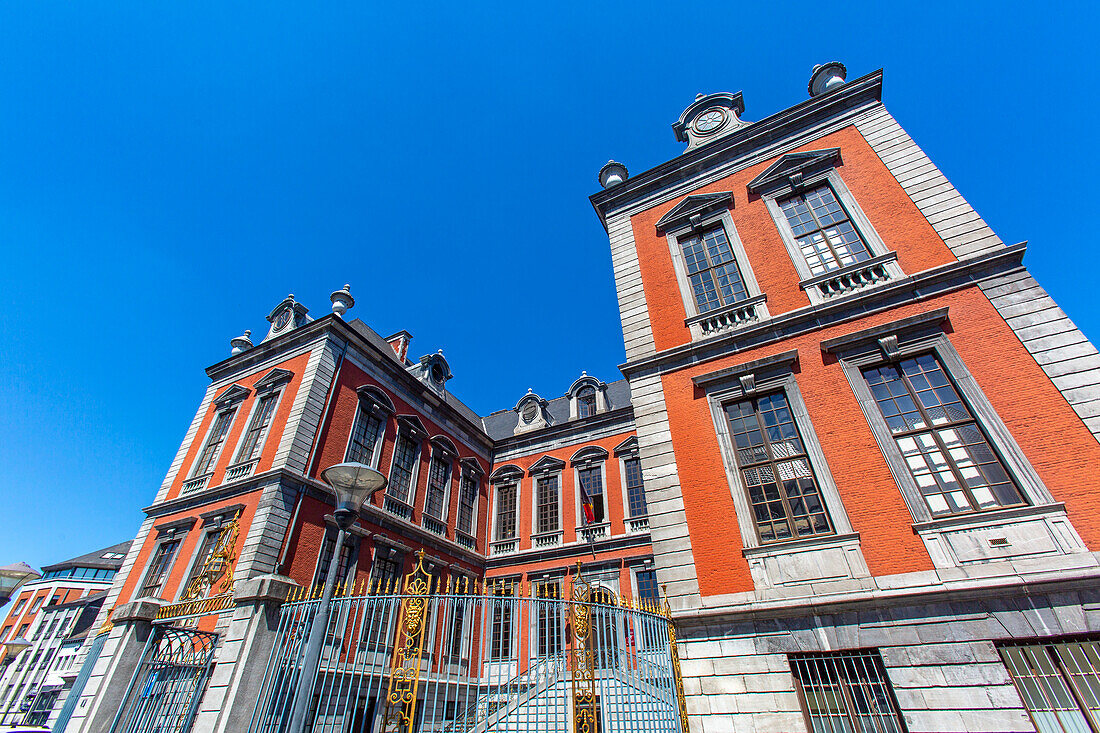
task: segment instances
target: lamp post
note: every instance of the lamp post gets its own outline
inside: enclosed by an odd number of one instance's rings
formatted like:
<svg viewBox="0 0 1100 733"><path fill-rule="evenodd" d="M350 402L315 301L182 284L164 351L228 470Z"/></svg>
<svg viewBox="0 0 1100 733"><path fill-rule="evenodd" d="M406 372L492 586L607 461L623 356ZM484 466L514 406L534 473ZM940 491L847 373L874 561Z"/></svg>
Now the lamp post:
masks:
<svg viewBox="0 0 1100 733"><path fill-rule="evenodd" d="M26 563L20 562L0 567L0 606L5 605L20 587L27 581L41 577L40 573Z"/></svg>
<svg viewBox="0 0 1100 733"><path fill-rule="evenodd" d="M333 558L330 560L319 605L312 619L302 663L302 672L291 710L288 728L288 733L302 733L305 729L307 715L318 671L320 656L331 610L331 601L338 570L340 551L344 543L347 530L354 524L364 503L375 493L385 487L386 479L380 472L361 463L340 463L323 470L320 476L336 493L336 506L334 514L338 529Z"/></svg>
<svg viewBox="0 0 1100 733"><path fill-rule="evenodd" d="M16 637L6 642L2 645L5 651L4 660L5 669L14 659L17 656L32 645L30 641L22 637ZM18 683L12 685L11 699L8 700L3 712L0 716L0 725L6 724L9 715L22 686L22 677ZM24 670L23 676L24 678L27 670Z"/></svg>

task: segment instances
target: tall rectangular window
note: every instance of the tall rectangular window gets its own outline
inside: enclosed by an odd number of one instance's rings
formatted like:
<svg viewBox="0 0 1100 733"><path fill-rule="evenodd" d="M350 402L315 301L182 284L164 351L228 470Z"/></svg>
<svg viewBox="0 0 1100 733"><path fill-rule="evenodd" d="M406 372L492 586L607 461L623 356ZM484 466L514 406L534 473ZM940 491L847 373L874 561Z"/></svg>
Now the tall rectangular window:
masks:
<svg viewBox="0 0 1100 733"><path fill-rule="evenodd" d="M473 587L468 578L460 575L451 575L454 583L454 593L449 634L448 653L451 663L456 663L468 656L468 646L466 642L466 636L469 625L467 617L472 607L465 595L471 593Z"/></svg>
<svg viewBox="0 0 1100 733"><path fill-rule="evenodd" d="M143 586L137 597L155 597L160 592L171 567L175 556L181 543L180 539L169 539L159 544L150 563Z"/></svg>
<svg viewBox="0 0 1100 733"><path fill-rule="evenodd" d="M791 669L798 684L803 710L808 720L811 733L831 733L838 731L857 733L904 733L905 729L879 653L873 650L821 653L790 655Z"/></svg>
<svg viewBox="0 0 1100 733"><path fill-rule="evenodd" d="M204 447L197 462L193 475L198 476L206 474L212 471L220 449L228 433L236 408L231 408L218 413Z"/></svg>
<svg viewBox="0 0 1100 733"><path fill-rule="evenodd" d="M395 553L391 555L384 549L376 547L370 574L369 588L376 589L375 594L392 593L400 593L399 587L402 577L403 557ZM387 601L378 605L376 616L369 619L368 637L364 646L368 649L375 650L386 648L391 642L400 607L397 601Z"/></svg>
<svg viewBox="0 0 1100 733"><path fill-rule="evenodd" d="M412 483L419 452L419 444L405 433L400 433L397 438L393 463L390 474L387 495L407 504L411 503L410 498Z"/></svg>
<svg viewBox="0 0 1100 733"><path fill-rule="evenodd" d="M215 529L206 532L202 539L202 542L186 581L182 587L185 593L189 589L191 584L202 572L207 561L216 548L218 540L221 535L221 529Z"/></svg>
<svg viewBox="0 0 1100 733"><path fill-rule="evenodd" d="M594 387L587 386L581 388L577 394L577 410L579 418L583 418L590 417L596 414L596 391Z"/></svg>
<svg viewBox="0 0 1100 733"><path fill-rule="evenodd" d="M492 585L490 602L492 607L490 654L490 661L501 661L510 659L512 655L513 623L513 614L515 601L512 597L511 586L508 582L500 582Z"/></svg>
<svg viewBox="0 0 1100 733"><path fill-rule="evenodd" d="M780 206L793 232L796 241L811 273L815 276L869 259L870 252L828 184L822 184L809 191L791 196L780 202Z"/></svg>
<svg viewBox="0 0 1100 733"><path fill-rule="evenodd" d="M360 402L345 460L349 462L355 462L374 467L375 463L376 447L383 432L384 423L381 416L374 411L371 406Z"/></svg>
<svg viewBox="0 0 1100 733"><path fill-rule="evenodd" d="M655 608L659 607L660 596L655 572L649 568L636 571L636 579L638 591L638 599ZM650 648L658 647L668 642L667 627L650 620L635 621L641 627L639 635L645 647Z"/></svg>
<svg viewBox="0 0 1100 733"><path fill-rule="evenodd" d="M446 503L447 489L450 482L450 462L444 455L436 453L431 458L429 468L429 474L425 504L425 514L442 521Z"/></svg>
<svg viewBox="0 0 1100 733"><path fill-rule="evenodd" d="M601 467L599 465L590 467L578 469L578 480L583 491L592 505L593 523L602 523L605 518L605 510Z"/></svg>
<svg viewBox="0 0 1100 733"><path fill-rule="evenodd" d="M318 585L323 584L326 580L329 568L333 558L336 539L334 532L329 530L326 535L316 569L313 584ZM346 541L341 549L337 567L336 584L346 582L355 560L355 542L353 537L350 541Z"/></svg>
<svg viewBox="0 0 1100 733"><path fill-rule="evenodd" d="M1100 730L1100 642L1094 639L1083 641L1062 641L1050 643L1006 644L999 648L1003 660L1039 733L1073 733Z"/></svg>
<svg viewBox="0 0 1100 733"><path fill-rule="evenodd" d="M497 499L496 534L496 540L502 540L513 539L516 535L516 520L517 484L511 483L497 485L496 492Z"/></svg>
<svg viewBox="0 0 1100 733"><path fill-rule="evenodd" d="M747 490L759 539L763 543L832 533L833 529L819 489L784 393L780 392L728 404L724 407L743 483Z"/></svg>
<svg viewBox="0 0 1100 733"><path fill-rule="evenodd" d="M560 654L562 650L564 605L561 601L562 591L561 582L556 580L538 582L534 587L536 600L537 626L537 657L546 657Z"/></svg>
<svg viewBox="0 0 1100 733"><path fill-rule="evenodd" d="M863 370L863 376L928 507L934 517L1023 504L1024 500L971 413L946 375L937 357L931 353Z"/></svg>
<svg viewBox="0 0 1100 733"><path fill-rule="evenodd" d="M642 517L647 515L647 506L639 458L628 458L623 461L629 514L630 517Z"/></svg>
<svg viewBox="0 0 1100 733"><path fill-rule="evenodd" d="M463 474L460 483L460 495L457 522L457 530L471 536L474 534L473 527L474 512L478 491L478 483L477 478L469 474Z"/></svg>
<svg viewBox="0 0 1100 733"><path fill-rule="evenodd" d="M698 234L693 234L680 240L688 273L698 312L703 313L746 299L748 295L724 228L720 225Z"/></svg>
<svg viewBox="0 0 1100 733"><path fill-rule="evenodd" d="M554 474L540 477L536 481L536 529L538 533L556 532L559 528L559 484L558 475Z"/></svg>
<svg viewBox="0 0 1100 733"><path fill-rule="evenodd" d="M261 398L255 410L236 459L238 463L249 461L258 456L263 447L264 441L274 410L279 393L270 393Z"/></svg>

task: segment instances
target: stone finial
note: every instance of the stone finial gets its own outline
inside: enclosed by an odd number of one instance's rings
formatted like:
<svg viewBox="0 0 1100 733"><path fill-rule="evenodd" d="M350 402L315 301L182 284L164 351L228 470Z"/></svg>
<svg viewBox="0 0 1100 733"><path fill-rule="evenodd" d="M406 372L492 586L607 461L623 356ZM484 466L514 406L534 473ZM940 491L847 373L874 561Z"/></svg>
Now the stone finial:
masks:
<svg viewBox="0 0 1100 733"><path fill-rule="evenodd" d="M605 189L607 189L625 182L629 175L626 167L622 164L610 159L599 171L598 178L600 185Z"/></svg>
<svg viewBox="0 0 1100 733"><path fill-rule="evenodd" d="M245 330L242 335L231 339L231 356L235 356L253 347L253 344L250 338L251 332L250 330Z"/></svg>
<svg viewBox="0 0 1100 733"><path fill-rule="evenodd" d="M335 291L329 296L332 303L332 312L342 317L348 309L354 306L355 301L350 292L350 284L345 284L342 289Z"/></svg>
<svg viewBox="0 0 1100 733"><path fill-rule="evenodd" d="M808 84L808 91L811 98L831 90L844 84L846 77L846 68L841 62L833 61L822 65L815 65Z"/></svg>

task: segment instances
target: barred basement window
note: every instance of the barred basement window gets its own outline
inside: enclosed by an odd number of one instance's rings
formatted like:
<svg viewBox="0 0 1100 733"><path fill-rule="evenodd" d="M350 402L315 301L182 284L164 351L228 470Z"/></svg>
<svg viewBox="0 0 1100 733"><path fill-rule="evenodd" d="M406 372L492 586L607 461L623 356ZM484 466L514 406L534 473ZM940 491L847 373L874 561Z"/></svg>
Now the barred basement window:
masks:
<svg viewBox="0 0 1100 733"><path fill-rule="evenodd" d="M356 462L371 466L375 465L376 447L383 432L384 426L382 416L374 411L367 405L360 403L345 460L347 462Z"/></svg>
<svg viewBox="0 0 1100 733"><path fill-rule="evenodd" d="M833 533L833 528L784 392L761 396L724 405L743 483L748 492L759 540L764 543Z"/></svg>
<svg viewBox="0 0 1100 733"><path fill-rule="evenodd" d="M1095 731L1100 730L1100 641L1093 639L1080 641L1061 641L1049 643L1015 643L999 645L1000 654L1024 702L1039 733L1057 733Z"/></svg>
<svg viewBox="0 0 1100 733"><path fill-rule="evenodd" d="M159 593L174 559L176 553L181 543L180 539L171 539L163 542L158 546L150 565L142 588L137 597L155 597Z"/></svg>
<svg viewBox="0 0 1100 733"><path fill-rule="evenodd" d="M496 491L497 497L496 540L502 540L513 539L516 535L516 499L517 485L513 483L506 483L498 486Z"/></svg>
<svg viewBox="0 0 1100 733"><path fill-rule="evenodd" d="M798 685L801 702L811 733L832 733L839 731L858 733L902 733L906 730L879 654L875 649L860 651L802 654L790 655L791 668Z"/></svg>
<svg viewBox="0 0 1100 733"><path fill-rule="evenodd" d="M596 389L590 386L581 388L577 394L577 406L578 418L584 418L592 416L596 414Z"/></svg>
<svg viewBox="0 0 1100 733"><path fill-rule="evenodd" d="M559 527L558 516L558 475L540 476L536 481L536 530L539 534L557 531Z"/></svg>
<svg viewBox="0 0 1100 733"><path fill-rule="evenodd" d="M400 433L397 438L393 463L390 474L387 495L405 503L409 503L413 477L419 452L419 444L408 435Z"/></svg>
<svg viewBox="0 0 1100 733"><path fill-rule="evenodd" d="M425 513L442 521L446 502L447 488L450 482L450 463L442 454L432 455L429 468L429 475L425 505Z"/></svg>
<svg viewBox="0 0 1100 733"><path fill-rule="evenodd" d="M220 448L224 442L229 430L236 408L234 407L217 414L206 443L193 471L193 476L200 476L211 472L218 455Z"/></svg>
<svg viewBox="0 0 1100 733"><path fill-rule="evenodd" d="M1024 500L971 413L946 375L940 361L934 354L927 354L863 370L862 374L933 517L1025 504Z"/></svg>
<svg viewBox="0 0 1100 733"><path fill-rule="evenodd" d="M644 487L640 465L640 460L636 458L628 458L623 461L625 475L629 515L631 518L647 516L647 507Z"/></svg>
<svg viewBox="0 0 1100 733"><path fill-rule="evenodd" d="M252 460L263 447L264 441L278 397L278 393L272 393L263 396L256 407L245 436L237 455L236 462L241 463Z"/></svg>
<svg viewBox="0 0 1100 733"><path fill-rule="evenodd" d="M698 310L700 314L746 299L748 295L744 282L723 227L719 226L680 239L688 275Z"/></svg>
<svg viewBox="0 0 1100 733"><path fill-rule="evenodd" d="M464 474L461 479L460 486L460 495L457 522L457 530L468 535L473 535L473 518L475 505L478 493L478 480L469 474Z"/></svg>
<svg viewBox="0 0 1100 733"><path fill-rule="evenodd" d="M779 202L793 233L811 274L815 276L869 259L871 254L829 185L822 184L806 192L794 195Z"/></svg>

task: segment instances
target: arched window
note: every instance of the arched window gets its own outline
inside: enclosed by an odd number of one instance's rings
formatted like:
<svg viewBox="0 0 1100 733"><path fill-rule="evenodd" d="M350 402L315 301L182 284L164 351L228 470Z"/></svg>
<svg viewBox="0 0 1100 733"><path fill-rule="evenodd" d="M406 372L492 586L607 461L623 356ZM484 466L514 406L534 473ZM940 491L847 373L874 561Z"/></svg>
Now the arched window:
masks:
<svg viewBox="0 0 1100 733"><path fill-rule="evenodd" d="M584 418L596 415L596 391L594 387L590 386L586 386L579 390L577 394L577 402L578 418Z"/></svg>

